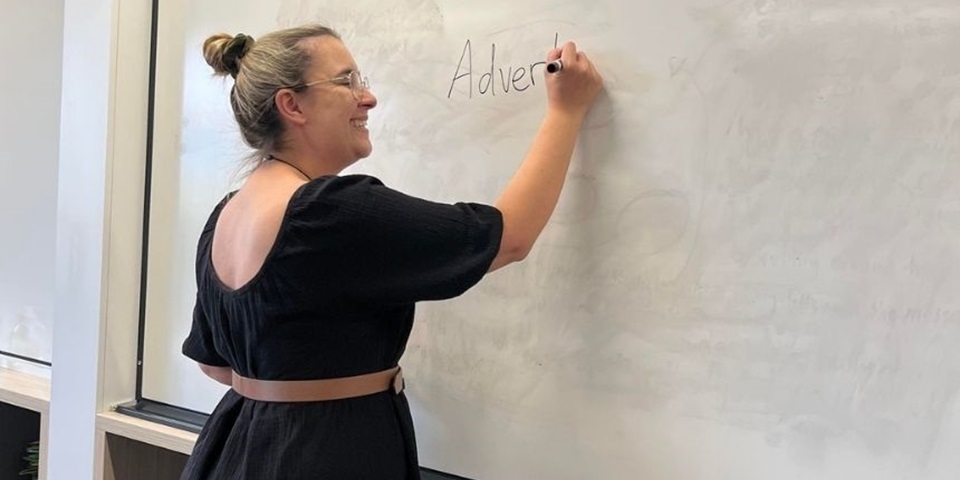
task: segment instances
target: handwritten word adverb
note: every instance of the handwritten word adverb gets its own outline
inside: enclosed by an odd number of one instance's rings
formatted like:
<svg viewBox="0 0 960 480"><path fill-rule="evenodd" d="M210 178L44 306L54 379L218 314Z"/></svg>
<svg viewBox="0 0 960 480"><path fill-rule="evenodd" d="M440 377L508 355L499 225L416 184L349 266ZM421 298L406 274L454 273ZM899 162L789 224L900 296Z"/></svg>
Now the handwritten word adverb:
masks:
<svg viewBox="0 0 960 480"><path fill-rule="evenodd" d="M449 88L447 98L451 98L455 88L458 82L468 82L469 87L466 91L468 98L473 98L475 89L481 95L490 95L495 96L499 93L507 94L513 92L522 92L536 85L536 69L545 65L546 61L539 61L518 66L511 65L505 66L497 64L497 44L491 44L489 69L484 63L482 71L474 68L472 41L468 39L464 45L461 56ZM557 36L555 36L554 47L557 43ZM478 73L480 77L474 80Z"/></svg>

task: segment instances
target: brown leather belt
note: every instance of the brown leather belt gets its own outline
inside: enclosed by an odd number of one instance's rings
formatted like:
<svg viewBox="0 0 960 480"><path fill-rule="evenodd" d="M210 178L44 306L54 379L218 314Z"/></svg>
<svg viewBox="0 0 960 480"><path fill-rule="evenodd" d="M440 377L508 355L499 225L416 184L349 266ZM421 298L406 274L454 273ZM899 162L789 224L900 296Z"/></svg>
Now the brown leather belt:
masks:
<svg viewBox="0 0 960 480"><path fill-rule="evenodd" d="M404 390L404 384L401 367L397 366L380 372L349 377L314 380L296 380L282 381L251 379L241 376L234 371L232 375L232 388L241 395L252 400L268 402L307 402L336 400L363 396L382 392L392 389L397 395Z"/></svg>

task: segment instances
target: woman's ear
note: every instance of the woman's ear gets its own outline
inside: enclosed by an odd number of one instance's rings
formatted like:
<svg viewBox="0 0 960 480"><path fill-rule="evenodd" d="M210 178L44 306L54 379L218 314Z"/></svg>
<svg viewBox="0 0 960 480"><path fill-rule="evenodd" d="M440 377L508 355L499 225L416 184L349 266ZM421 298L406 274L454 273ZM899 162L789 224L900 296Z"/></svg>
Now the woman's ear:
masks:
<svg viewBox="0 0 960 480"><path fill-rule="evenodd" d="M295 125L301 125L306 123L306 118L303 107L301 103L301 97L296 94L292 89L286 88L279 90L274 97L275 104L280 115L285 121Z"/></svg>

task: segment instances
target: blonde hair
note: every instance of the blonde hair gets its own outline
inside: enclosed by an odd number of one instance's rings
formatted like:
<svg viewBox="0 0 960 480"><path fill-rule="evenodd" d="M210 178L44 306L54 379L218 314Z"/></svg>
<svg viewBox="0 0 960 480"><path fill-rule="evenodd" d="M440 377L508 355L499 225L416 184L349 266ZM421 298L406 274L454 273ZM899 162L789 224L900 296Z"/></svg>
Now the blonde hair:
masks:
<svg viewBox="0 0 960 480"><path fill-rule="evenodd" d="M244 140L254 151L248 160L257 165L273 153L282 148L284 128L274 100L275 93L282 88L301 88L312 60L308 51L303 48L301 41L315 37L328 36L341 39L333 29L320 25L309 25L275 31L256 40L244 34L233 36L221 33L210 36L203 44L203 56L218 76L230 75L235 82L230 94L230 104Z"/></svg>

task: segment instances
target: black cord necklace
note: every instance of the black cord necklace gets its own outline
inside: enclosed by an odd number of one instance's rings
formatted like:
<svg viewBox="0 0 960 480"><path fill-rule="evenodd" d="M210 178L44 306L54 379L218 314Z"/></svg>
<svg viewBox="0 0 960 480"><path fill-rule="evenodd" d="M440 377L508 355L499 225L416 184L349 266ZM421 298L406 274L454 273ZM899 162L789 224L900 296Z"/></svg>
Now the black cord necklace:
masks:
<svg viewBox="0 0 960 480"><path fill-rule="evenodd" d="M313 179L301 169L292 163L280 158L275 156L271 154L267 158L267 160L274 160L285 164L295 169L309 181Z"/></svg>

